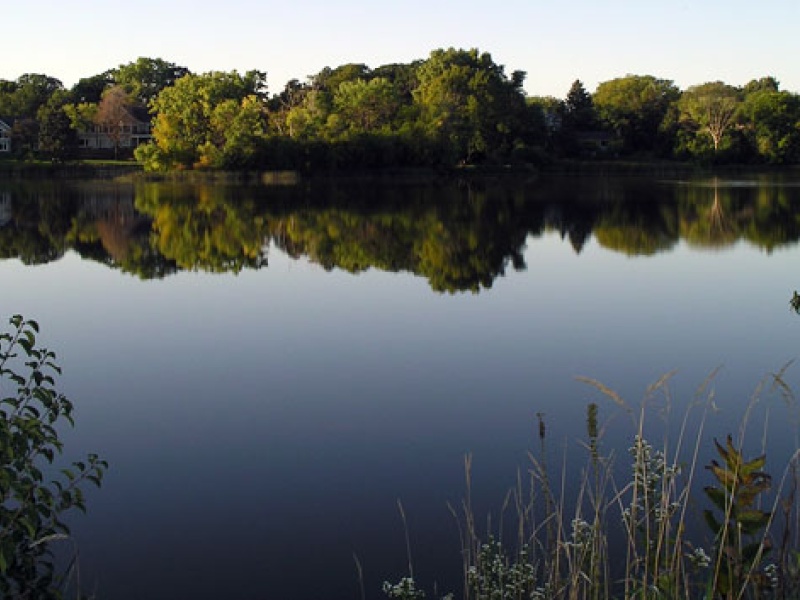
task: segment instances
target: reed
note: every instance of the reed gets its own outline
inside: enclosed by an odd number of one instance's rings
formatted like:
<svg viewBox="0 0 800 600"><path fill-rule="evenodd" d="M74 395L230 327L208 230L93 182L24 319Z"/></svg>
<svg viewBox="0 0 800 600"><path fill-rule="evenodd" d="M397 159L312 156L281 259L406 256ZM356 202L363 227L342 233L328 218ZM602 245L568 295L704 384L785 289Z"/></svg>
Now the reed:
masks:
<svg viewBox="0 0 800 600"><path fill-rule="evenodd" d="M795 500L800 479L797 451L789 460L780 479L766 473L766 454L747 459L743 451L756 409L764 408L764 429L761 435L762 450L766 450L766 430L772 405L766 398L779 394L797 432L797 404L784 377L787 366L760 383L748 401L737 434L708 441L707 432L718 410L713 384L718 372L712 372L697 389L694 397L676 419L670 383L675 373L668 373L647 388L643 400L634 406L597 380L579 378L611 406L610 415L623 415L630 423L629 463L604 447L609 421L601 422L602 404L589 402L586 415L585 459L577 486L568 486L566 451L560 465L553 465L544 415L537 414L538 441L499 510L498 518L481 526L472 503L472 458L465 458L466 493L460 505L448 507L458 526L463 562L463 596L465 600L691 599L800 598L800 517ZM394 598L424 598L411 576L392 589ZM654 417L662 434L655 444L646 438Z"/></svg>

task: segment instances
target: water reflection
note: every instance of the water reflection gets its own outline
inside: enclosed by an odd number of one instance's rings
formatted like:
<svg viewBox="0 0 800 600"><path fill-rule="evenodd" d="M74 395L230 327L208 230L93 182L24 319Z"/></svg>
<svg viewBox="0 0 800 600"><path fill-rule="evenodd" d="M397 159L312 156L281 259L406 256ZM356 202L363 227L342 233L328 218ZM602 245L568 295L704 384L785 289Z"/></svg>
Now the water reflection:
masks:
<svg viewBox="0 0 800 600"><path fill-rule="evenodd" d="M636 178L541 178L524 182L472 181L430 185L347 182L268 186L147 182L0 182L0 258L18 258L26 264L48 263L73 250L83 257L146 279L163 277L179 271L234 272L267 267L270 245L294 257L305 257L328 270L342 269L355 274L371 268L387 271L407 271L426 278L433 290L441 292L478 291L488 287L509 268L525 270L524 253L526 238L557 230L579 255L590 239L606 249L632 256L648 256L672 250L681 240L697 249L720 249L744 241L768 252L800 240L800 189L793 181L774 177L734 181L717 178L683 182L658 182Z"/></svg>
<svg viewBox="0 0 800 600"><path fill-rule="evenodd" d="M796 313L800 314L800 294L795 290L792 297L789 302L790 308Z"/></svg>

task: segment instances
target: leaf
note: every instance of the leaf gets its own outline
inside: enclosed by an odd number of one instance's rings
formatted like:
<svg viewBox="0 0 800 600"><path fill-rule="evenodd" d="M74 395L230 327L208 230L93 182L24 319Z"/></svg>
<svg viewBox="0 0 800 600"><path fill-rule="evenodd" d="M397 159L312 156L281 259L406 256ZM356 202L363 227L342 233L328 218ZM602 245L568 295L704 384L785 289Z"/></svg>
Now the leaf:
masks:
<svg viewBox="0 0 800 600"><path fill-rule="evenodd" d="M728 469L720 466L716 461L713 461L709 468L717 479L729 493L734 492L737 484L737 479L734 473Z"/></svg>
<svg viewBox="0 0 800 600"><path fill-rule="evenodd" d="M727 462L727 458L728 454L726 449L720 444L716 438L715 437L714 442L714 443L718 453L723 460Z"/></svg>
<svg viewBox="0 0 800 600"><path fill-rule="evenodd" d="M720 511L725 512L728 507L728 495L724 491L714 487L709 486L704 488L706 494L712 502Z"/></svg>
<svg viewBox="0 0 800 600"><path fill-rule="evenodd" d="M722 529L722 525L717 521L713 514L711 510L704 510L703 513L704 518L710 529L711 529L715 536L719 535Z"/></svg>
<svg viewBox="0 0 800 600"><path fill-rule="evenodd" d="M756 558L758 558L759 554L762 550L762 546L760 542L755 542L744 547L741 552L743 564L749 566L753 564Z"/></svg>
<svg viewBox="0 0 800 600"><path fill-rule="evenodd" d="M735 473L739 473L742 461L742 453L734 447L731 434L727 435L726 443L727 451L725 459L729 469L730 470Z"/></svg>
<svg viewBox="0 0 800 600"><path fill-rule="evenodd" d="M737 523L741 526L742 532L747 535L752 535L756 533L760 530L766 527L771 516L769 513L758 510L742 510L737 513L736 518Z"/></svg>
<svg viewBox="0 0 800 600"><path fill-rule="evenodd" d="M744 462L741 466L740 471L743 476L747 476L752 474L761 469L765 466L766 462L766 455L763 455L748 462Z"/></svg>

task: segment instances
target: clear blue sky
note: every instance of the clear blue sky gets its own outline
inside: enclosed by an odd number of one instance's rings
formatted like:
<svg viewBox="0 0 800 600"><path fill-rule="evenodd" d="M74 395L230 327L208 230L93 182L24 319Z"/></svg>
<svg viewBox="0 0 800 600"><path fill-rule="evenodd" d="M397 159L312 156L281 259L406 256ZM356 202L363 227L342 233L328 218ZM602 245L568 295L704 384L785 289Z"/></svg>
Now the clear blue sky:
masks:
<svg viewBox="0 0 800 600"><path fill-rule="evenodd" d="M434 0L217 0L74 0L5 0L15 5L3 11L0 79L14 79L26 72L44 73L60 79L68 88L78 80L141 57L162 58L197 71L258 69L267 72L270 93L278 93L289 78L303 79L325 67L358 61L372 67L424 58L435 48L477 48L488 53L510 73L515 70L527 71L525 89L530 94L564 97L574 79L581 79L591 93L600 82L629 74L650 75L672 80L681 88L717 79L736 86L763 75L775 75L784 89L800 93L800 34L800 0L545 0L509 0L505 2Z"/></svg>

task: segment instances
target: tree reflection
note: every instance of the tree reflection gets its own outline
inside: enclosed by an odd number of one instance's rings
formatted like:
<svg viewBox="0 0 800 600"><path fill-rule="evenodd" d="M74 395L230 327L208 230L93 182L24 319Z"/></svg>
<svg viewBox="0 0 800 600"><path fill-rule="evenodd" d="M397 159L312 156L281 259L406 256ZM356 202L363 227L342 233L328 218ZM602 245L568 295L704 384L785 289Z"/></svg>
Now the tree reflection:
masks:
<svg viewBox="0 0 800 600"><path fill-rule="evenodd" d="M345 202L334 206L317 206L288 214L273 222L273 239L277 246L293 256L303 255L327 269L339 268L355 273L371 268L394 272L407 271L426 277L434 290L443 292L474 291L490 287L495 279L504 273L509 262L517 271L525 268L522 250L528 230L513 197L504 196L484 187L474 186L407 190L401 207L390 202L388 206L366 201L353 189Z"/></svg>
<svg viewBox="0 0 800 600"><path fill-rule="evenodd" d="M256 208L254 202L247 197L227 195L225 187L208 185L192 186L168 186L156 184L148 184L137 187L135 206L143 214L152 218L151 244L166 258L174 261L180 269L239 273L243 268L257 269L267 265L266 249L267 241L266 221Z"/></svg>
<svg viewBox="0 0 800 600"><path fill-rule="evenodd" d="M741 234L741 222L745 215L740 212L736 197L732 194L733 188L722 188L719 179L714 178L711 183L689 186L681 189L681 236L692 246L703 248L720 248L731 245L739 239Z"/></svg>
<svg viewBox="0 0 800 600"><path fill-rule="evenodd" d="M796 313L800 314L800 294L795 290L792 297L789 302L790 308Z"/></svg>
<svg viewBox="0 0 800 600"><path fill-rule="evenodd" d="M681 238L697 249L722 248L743 240L769 252L800 240L800 187L778 184L774 180L726 181L721 179L659 184L641 179L541 177L531 181L477 180L432 183L357 181L331 181L282 186L138 182L0 182L0 258L18 258L27 264L50 262L73 250L86 258L149 280L185 270L219 273L266 268L270 245L294 258L304 258L325 268L357 273L372 269L411 273L425 278L434 291L449 293L486 290L509 269L525 270L524 252L528 238L557 233L579 255L593 238L601 248L631 256L649 256L672 249Z"/></svg>

